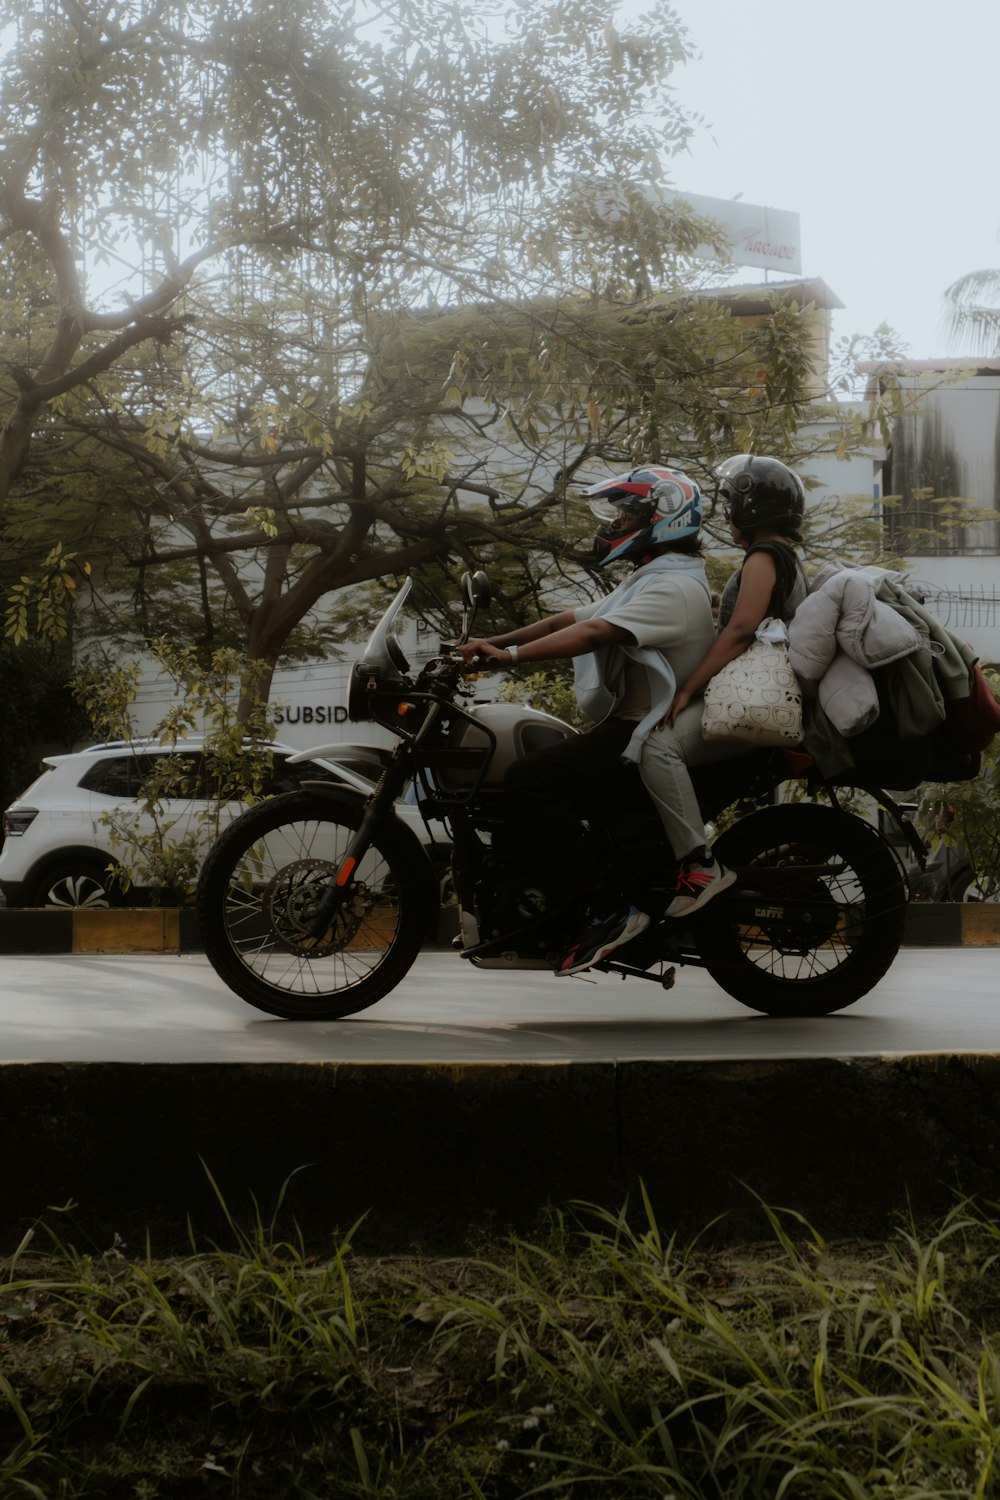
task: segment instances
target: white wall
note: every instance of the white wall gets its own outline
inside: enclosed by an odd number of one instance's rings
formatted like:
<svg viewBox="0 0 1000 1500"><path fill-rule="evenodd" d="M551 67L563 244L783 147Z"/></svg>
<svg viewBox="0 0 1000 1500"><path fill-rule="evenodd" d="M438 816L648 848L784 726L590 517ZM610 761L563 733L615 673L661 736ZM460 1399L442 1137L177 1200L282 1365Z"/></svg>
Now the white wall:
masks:
<svg viewBox="0 0 1000 1500"><path fill-rule="evenodd" d="M352 664L363 651L364 639L344 649L342 657L281 667L275 672L270 701L276 724L275 739L303 750L318 745L350 742L391 745L396 742L390 732L370 723L353 723L347 719L347 698ZM174 702L173 683L150 658L140 659L141 683L132 716L139 736L150 734ZM398 637L414 670L438 649L439 637L420 622L411 619L401 626Z"/></svg>
<svg viewBox="0 0 1000 1500"><path fill-rule="evenodd" d="M920 557L913 559L907 577L907 587L920 592L929 610L946 626L970 645L984 663L1000 663L1000 556L980 555L941 558Z"/></svg>
<svg viewBox="0 0 1000 1500"><path fill-rule="evenodd" d="M980 551L948 556L914 555L908 558L905 585L922 596L928 609L948 628L970 644L984 662L1000 663L1000 556L992 552ZM974 376L967 381L935 391L933 398L947 416L949 440L954 444L963 493L985 506L996 505L994 443L997 401L1000 397L1000 379ZM876 510L882 494L882 467L885 451L875 446L870 453L843 460L827 454L810 462L804 471L820 482L808 495L809 508L819 510L835 499L870 495Z"/></svg>

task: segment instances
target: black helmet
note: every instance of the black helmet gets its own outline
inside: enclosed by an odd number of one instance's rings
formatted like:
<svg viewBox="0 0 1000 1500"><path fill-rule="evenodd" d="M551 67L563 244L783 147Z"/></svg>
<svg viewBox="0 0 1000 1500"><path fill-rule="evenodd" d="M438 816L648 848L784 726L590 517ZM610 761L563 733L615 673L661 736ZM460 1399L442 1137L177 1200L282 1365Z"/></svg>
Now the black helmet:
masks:
<svg viewBox="0 0 1000 1500"><path fill-rule="evenodd" d="M660 550L681 539L697 535L702 521L701 495L697 485L678 470L650 463L598 483L583 491L592 512L602 524L594 538L594 556L601 563L625 559L637 561L647 552Z"/></svg>
<svg viewBox="0 0 1000 1500"><path fill-rule="evenodd" d="M718 494L730 519L741 531L752 531L761 526L783 526L797 534L804 514L805 492L802 481L794 471L774 457L740 454L726 460L715 470L718 481Z"/></svg>

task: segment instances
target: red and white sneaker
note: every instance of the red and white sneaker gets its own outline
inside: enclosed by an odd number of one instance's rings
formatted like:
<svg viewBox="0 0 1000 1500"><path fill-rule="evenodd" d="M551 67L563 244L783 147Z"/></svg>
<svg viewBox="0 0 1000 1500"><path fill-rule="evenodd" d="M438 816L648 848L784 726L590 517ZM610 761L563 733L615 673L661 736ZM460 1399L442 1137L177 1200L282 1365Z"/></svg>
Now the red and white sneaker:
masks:
<svg viewBox="0 0 1000 1500"><path fill-rule="evenodd" d="M675 896L666 909L665 916L669 918L685 917L702 908L716 895L733 884L737 873L722 867L714 857L708 865L689 861L682 862L678 870Z"/></svg>

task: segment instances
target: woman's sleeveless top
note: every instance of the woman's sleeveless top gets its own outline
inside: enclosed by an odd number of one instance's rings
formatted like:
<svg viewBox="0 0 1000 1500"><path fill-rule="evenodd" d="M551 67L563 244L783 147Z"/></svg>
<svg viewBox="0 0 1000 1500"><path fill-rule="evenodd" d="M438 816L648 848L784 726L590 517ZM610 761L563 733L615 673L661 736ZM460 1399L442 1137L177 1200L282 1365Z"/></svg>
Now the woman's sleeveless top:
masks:
<svg viewBox="0 0 1000 1500"><path fill-rule="evenodd" d="M765 552L773 557L777 571L777 580L765 614L789 621L808 592L808 583L796 553L790 545L776 541L766 541L751 546L747 551L744 561L756 552ZM742 576L742 568L728 580L723 591L719 609L718 626L720 630L729 622L736 604Z"/></svg>

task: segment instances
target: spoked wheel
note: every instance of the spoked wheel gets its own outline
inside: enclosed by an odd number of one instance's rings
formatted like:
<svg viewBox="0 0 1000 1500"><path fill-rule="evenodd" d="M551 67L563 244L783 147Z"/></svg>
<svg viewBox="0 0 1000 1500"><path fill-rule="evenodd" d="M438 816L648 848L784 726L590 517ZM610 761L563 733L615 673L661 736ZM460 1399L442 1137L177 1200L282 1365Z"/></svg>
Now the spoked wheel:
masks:
<svg viewBox="0 0 1000 1500"><path fill-rule="evenodd" d="M320 895L329 888L363 814L360 804L297 792L269 800L239 817L214 846L204 866L198 889L198 916L207 957L221 978L241 997L261 1010L290 1019L338 1019L373 1005L399 983L417 957L425 931L430 873L402 833L391 825L381 832L356 868L342 904L325 931L316 936L308 927Z"/></svg>
<svg viewBox="0 0 1000 1500"><path fill-rule="evenodd" d="M772 1016L821 1016L849 1006L870 990L888 970L902 941L906 896L900 867L875 830L857 818L826 807L802 804L768 809L748 816L718 839L715 848L719 860L740 872L740 882L705 912L705 966L717 983L738 1001ZM740 915L735 921L726 914L728 904Z"/></svg>

